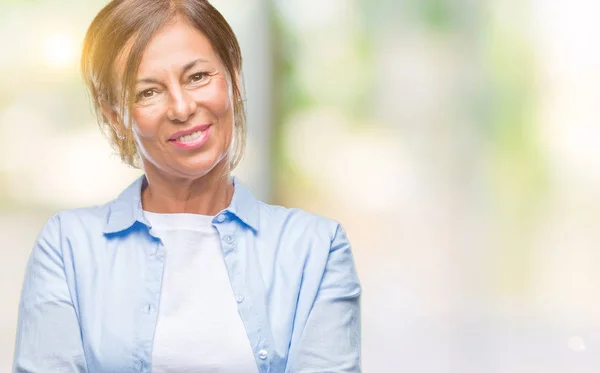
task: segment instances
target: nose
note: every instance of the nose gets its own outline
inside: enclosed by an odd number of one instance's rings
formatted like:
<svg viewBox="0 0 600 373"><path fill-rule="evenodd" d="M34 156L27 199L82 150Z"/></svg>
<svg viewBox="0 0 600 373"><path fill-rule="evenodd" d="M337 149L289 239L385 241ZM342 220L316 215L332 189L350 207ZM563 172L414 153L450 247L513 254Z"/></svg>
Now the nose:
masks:
<svg viewBox="0 0 600 373"><path fill-rule="evenodd" d="M196 112L198 107L196 102L190 94L183 89L180 88L171 94L169 106L167 112L167 117L172 121L185 122Z"/></svg>

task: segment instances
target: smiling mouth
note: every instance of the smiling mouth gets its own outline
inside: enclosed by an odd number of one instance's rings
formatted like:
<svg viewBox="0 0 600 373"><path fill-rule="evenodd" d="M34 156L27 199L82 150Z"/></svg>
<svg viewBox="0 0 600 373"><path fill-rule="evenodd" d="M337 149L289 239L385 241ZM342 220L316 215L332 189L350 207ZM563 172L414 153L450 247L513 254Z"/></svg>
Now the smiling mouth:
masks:
<svg viewBox="0 0 600 373"><path fill-rule="evenodd" d="M197 129L193 132L189 133L189 131L179 133L184 133L180 136L174 135L173 138L169 139L169 142L175 146L182 149L189 150L196 149L201 147L207 142L211 132L211 125L205 126L199 126L192 129Z"/></svg>
<svg viewBox="0 0 600 373"><path fill-rule="evenodd" d="M190 143L202 136L204 134L205 130L199 130L197 131L187 135L181 136L175 139L169 141L175 141L183 143Z"/></svg>

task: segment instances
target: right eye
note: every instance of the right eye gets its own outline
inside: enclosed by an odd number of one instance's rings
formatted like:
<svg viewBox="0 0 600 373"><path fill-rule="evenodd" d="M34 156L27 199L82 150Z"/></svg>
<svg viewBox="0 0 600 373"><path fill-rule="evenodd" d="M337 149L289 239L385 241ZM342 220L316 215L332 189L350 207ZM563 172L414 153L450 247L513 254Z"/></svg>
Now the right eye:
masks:
<svg viewBox="0 0 600 373"><path fill-rule="evenodd" d="M157 92L153 89L148 89L141 92L137 95L138 100L141 99L148 99L153 97L156 93Z"/></svg>

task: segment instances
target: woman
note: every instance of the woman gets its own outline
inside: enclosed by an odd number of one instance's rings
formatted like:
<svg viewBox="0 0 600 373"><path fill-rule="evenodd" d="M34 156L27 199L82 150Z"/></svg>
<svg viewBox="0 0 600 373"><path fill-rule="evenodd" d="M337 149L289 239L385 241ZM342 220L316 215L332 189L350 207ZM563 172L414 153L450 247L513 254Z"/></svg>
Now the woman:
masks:
<svg viewBox="0 0 600 373"><path fill-rule="evenodd" d="M114 0L101 10L90 26L84 44L82 70L100 121L126 163L143 168L145 174L107 205L59 212L45 224L34 246L27 268L21 297L14 363L14 372L236 372L360 372L360 342L359 285L348 240L342 227L334 221L298 210L268 205L257 200L231 173L243 153L245 128L240 76L242 63L238 41L224 18L206 0Z"/></svg>

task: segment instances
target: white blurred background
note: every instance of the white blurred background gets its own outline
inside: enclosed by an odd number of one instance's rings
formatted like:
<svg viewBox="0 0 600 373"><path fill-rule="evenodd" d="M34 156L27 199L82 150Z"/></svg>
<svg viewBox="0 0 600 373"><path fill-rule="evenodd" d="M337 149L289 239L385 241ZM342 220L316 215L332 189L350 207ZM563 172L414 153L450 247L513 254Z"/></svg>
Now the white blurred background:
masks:
<svg viewBox="0 0 600 373"><path fill-rule="evenodd" d="M363 288L363 366L365 372L544 373L597 373L600 369L600 129L597 112L600 101L600 2L591 0L213 0L235 29L244 51L250 137L246 159L236 174L263 200L329 216L343 223L351 240ZM103 203L113 198L140 173L121 164L94 123L77 66L84 31L106 0L0 0L0 235L2 239L0 269L0 371L10 371L19 297L25 263L41 225L57 210Z"/></svg>

